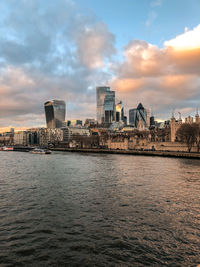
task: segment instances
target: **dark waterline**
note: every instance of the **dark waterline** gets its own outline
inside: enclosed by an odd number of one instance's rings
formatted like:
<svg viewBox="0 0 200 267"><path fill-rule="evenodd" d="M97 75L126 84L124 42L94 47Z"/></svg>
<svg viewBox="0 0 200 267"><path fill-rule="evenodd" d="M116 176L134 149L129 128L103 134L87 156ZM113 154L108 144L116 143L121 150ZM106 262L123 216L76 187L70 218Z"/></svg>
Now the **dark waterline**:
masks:
<svg viewBox="0 0 200 267"><path fill-rule="evenodd" d="M55 152L51 155L36 155L27 153L7 152L0 152L0 266L195 266L200 263L200 165L199 160L169 158L139 157L135 156L100 154L80 154Z"/></svg>

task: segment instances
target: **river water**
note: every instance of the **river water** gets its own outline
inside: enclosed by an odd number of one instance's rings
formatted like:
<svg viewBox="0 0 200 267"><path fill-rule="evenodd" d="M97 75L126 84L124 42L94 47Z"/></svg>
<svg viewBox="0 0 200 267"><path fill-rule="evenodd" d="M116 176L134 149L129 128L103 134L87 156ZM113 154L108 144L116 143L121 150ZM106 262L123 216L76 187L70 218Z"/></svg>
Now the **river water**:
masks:
<svg viewBox="0 0 200 267"><path fill-rule="evenodd" d="M200 160L122 155L55 152L51 155L40 155L21 152L0 152L0 266L197 266L200 262Z"/></svg>

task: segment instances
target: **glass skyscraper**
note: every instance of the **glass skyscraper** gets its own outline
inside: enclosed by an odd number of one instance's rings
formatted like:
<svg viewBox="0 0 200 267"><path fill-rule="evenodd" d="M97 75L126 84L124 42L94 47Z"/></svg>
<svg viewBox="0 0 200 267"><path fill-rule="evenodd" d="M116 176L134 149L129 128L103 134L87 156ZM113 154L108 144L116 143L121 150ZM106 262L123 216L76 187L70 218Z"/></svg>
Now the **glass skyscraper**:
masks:
<svg viewBox="0 0 200 267"><path fill-rule="evenodd" d="M143 107L144 106L140 103L137 108L133 109L130 109L129 112L129 124L132 125L137 128L139 121L142 121L143 122L145 127L149 127L150 126L150 122L149 111Z"/></svg>
<svg viewBox="0 0 200 267"><path fill-rule="evenodd" d="M111 122L115 121L115 91L108 91L106 95L104 101L104 122L107 123L113 123Z"/></svg>
<svg viewBox="0 0 200 267"><path fill-rule="evenodd" d="M47 128L61 128L62 126L62 122L66 120L65 119L66 105L64 101L60 100L51 100L53 101L48 101L44 103L45 112L46 118Z"/></svg>
<svg viewBox="0 0 200 267"><path fill-rule="evenodd" d="M115 93L114 91L110 91L110 87L98 87L96 88L97 106L97 121L99 124L104 123L110 123L115 120Z"/></svg>

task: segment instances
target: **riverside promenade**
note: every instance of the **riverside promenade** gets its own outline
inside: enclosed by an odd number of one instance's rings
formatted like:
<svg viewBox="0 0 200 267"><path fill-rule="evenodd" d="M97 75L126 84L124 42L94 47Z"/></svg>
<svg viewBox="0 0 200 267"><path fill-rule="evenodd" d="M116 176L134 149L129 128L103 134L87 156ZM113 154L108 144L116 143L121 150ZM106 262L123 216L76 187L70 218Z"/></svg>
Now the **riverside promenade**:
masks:
<svg viewBox="0 0 200 267"><path fill-rule="evenodd" d="M90 148L92 149L86 148L51 148L52 151L58 151L71 152L97 153L117 154L135 155L142 156L151 156L168 157L183 158L200 159L200 153L191 152L193 153L186 152L182 152L166 151L148 151L128 150L121 150L117 149L117 150L106 149Z"/></svg>

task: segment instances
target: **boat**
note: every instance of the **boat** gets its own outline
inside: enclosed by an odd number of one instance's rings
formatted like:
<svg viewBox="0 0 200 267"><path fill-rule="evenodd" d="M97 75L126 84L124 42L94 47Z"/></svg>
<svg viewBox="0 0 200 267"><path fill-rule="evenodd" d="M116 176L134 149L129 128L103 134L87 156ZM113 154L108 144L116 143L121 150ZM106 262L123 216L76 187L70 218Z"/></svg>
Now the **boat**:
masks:
<svg viewBox="0 0 200 267"><path fill-rule="evenodd" d="M47 149L36 148L30 151L29 152L29 153L36 154L51 154L51 151Z"/></svg>
<svg viewBox="0 0 200 267"><path fill-rule="evenodd" d="M5 146L1 149L4 151L13 151L15 149L13 147L9 146Z"/></svg>

